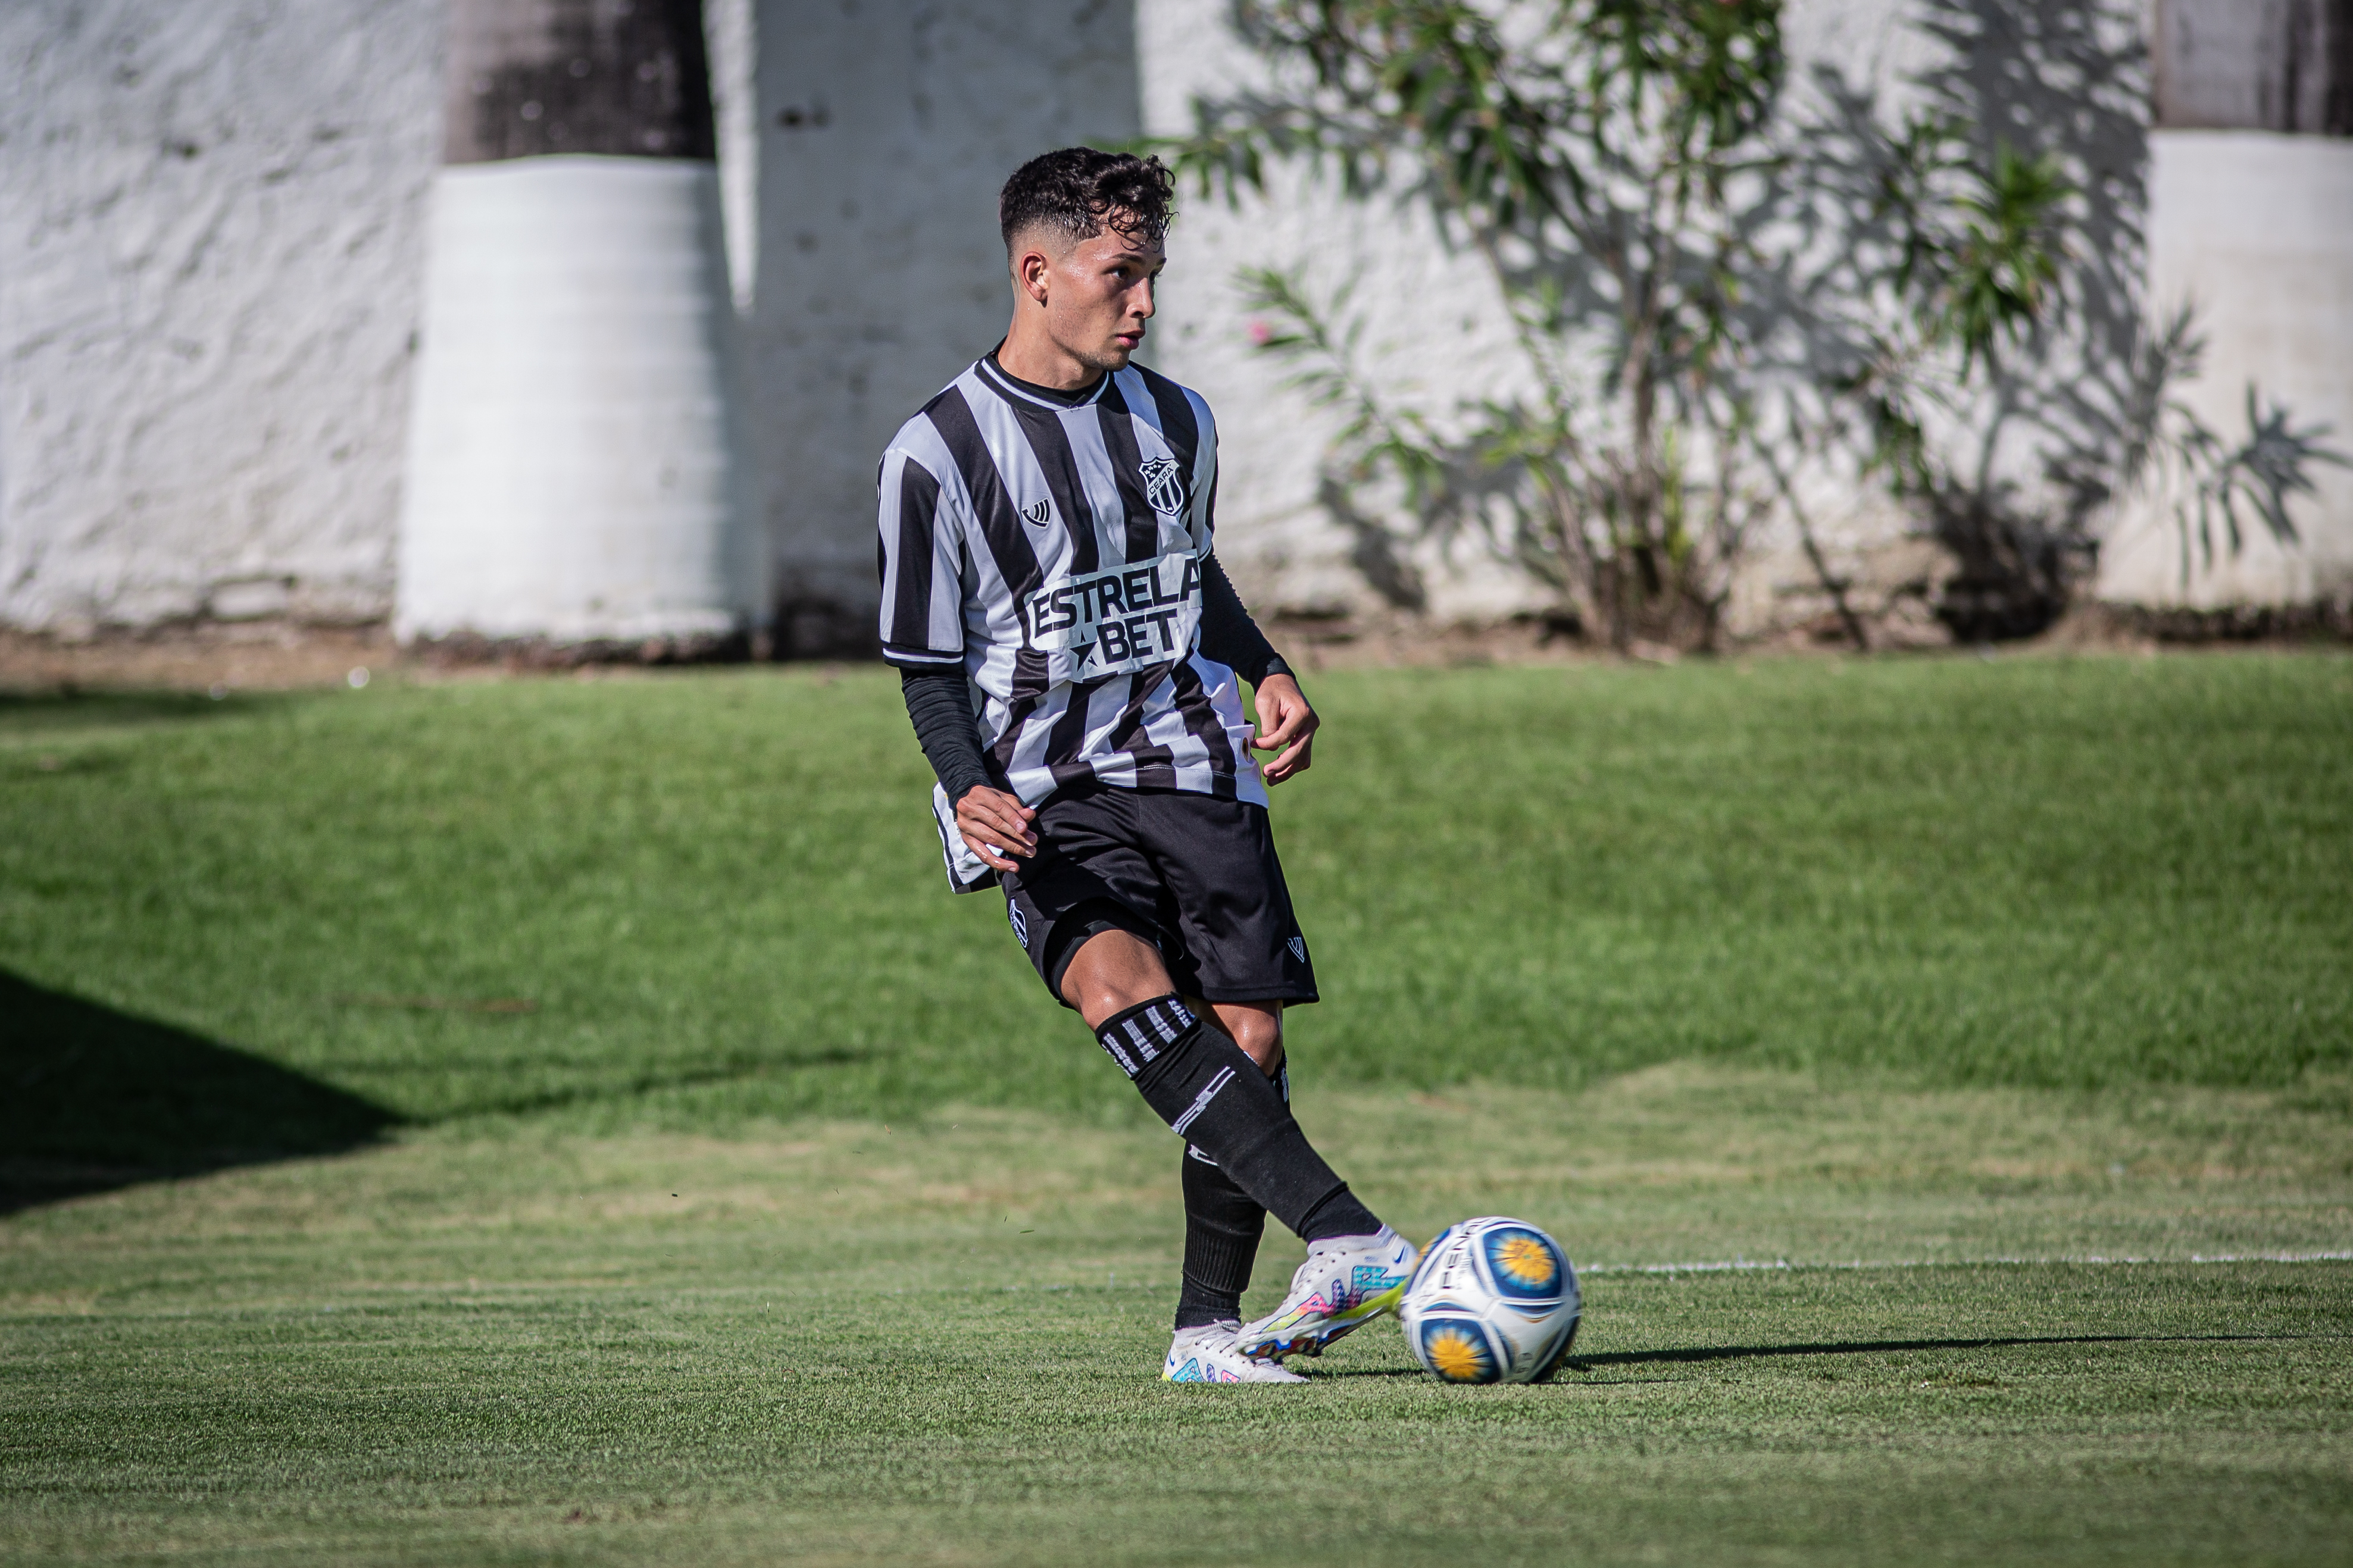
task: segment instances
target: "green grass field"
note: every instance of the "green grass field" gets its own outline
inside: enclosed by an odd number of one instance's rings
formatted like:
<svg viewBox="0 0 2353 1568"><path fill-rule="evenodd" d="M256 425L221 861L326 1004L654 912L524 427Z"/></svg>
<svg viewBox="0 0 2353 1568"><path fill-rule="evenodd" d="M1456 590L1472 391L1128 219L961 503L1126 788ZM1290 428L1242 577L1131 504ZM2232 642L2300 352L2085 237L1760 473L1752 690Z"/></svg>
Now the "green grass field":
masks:
<svg viewBox="0 0 2353 1568"><path fill-rule="evenodd" d="M1519 1213L1560 1235L1588 1279L1578 1361L1547 1388L1445 1390L1419 1377L1387 1324L1346 1341L1297 1389L1175 1389L1154 1382L1180 1247L1174 1142L1033 980L994 900L944 893L914 744L882 672L751 671L206 699L148 695L0 698L0 1558L10 1562L764 1563L2353 1562L2353 658L2249 655L1360 672L1310 683L1327 721L1315 772L1277 798L1278 830L1328 998L1292 1026L1303 1120L1376 1206L1418 1237L1470 1212ZM1299 1251L1267 1245L1252 1304L1271 1301Z"/></svg>

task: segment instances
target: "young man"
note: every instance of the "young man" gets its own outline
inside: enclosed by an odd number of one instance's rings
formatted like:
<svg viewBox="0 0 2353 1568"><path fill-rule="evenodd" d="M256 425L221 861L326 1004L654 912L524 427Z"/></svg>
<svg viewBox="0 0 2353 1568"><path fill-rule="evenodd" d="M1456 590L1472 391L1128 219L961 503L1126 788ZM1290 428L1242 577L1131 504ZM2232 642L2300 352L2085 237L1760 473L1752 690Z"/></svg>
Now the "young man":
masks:
<svg viewBox="0 0 2353 1568"><path fill-rule="evenodd" d="M999 197L1015 304L1007 337L902 427L880 467L881 640L939 783L933 798L951 885L959 892L1002 885L1013 931L1051 994L1081 1015L1154 1110L1180 1134L1187 1239L1174 1341L1162 1372L1171 1381L1300 1383L1278 1358L1311 1353L1396 1304L1417 1251L1366 1208L1307 1142L1288 1108L1282 1012L1318 995L1268 828L1265 788L1306 769L1317 717L1246 612L1211 552L1217 438L1208 405L1195 394L1131 363L1153 313L1173 184L1159 162L1075 147L1043 155L1017 170ZM1268 1211L1308 1242L1309 1254L1277 1310L1245 1328L1238 1313ZM1253 683L1262 733L1253 741L1240 700L1239 679Z"/></svg>

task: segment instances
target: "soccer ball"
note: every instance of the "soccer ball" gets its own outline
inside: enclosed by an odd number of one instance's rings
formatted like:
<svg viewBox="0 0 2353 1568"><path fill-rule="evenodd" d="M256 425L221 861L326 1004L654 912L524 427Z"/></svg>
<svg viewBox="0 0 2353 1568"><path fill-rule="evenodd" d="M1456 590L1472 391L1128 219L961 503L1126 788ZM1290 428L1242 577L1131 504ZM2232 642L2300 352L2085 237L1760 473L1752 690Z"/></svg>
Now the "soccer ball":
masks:
<svg viewBox="0 0 2353 1568"><path fill-rule="evenodd" d="M1415 1357L1442 1382L1472 1384L1543 1382L1552 1376L1568 1352L1579 1323L1582 1300L1572 1268L1558 1244L1544 1231L1517 1219L1491 1216L1464 1221L1447 1229L1430 1244L1405 1290L1399 1309L1400 1321Z"/></svg>

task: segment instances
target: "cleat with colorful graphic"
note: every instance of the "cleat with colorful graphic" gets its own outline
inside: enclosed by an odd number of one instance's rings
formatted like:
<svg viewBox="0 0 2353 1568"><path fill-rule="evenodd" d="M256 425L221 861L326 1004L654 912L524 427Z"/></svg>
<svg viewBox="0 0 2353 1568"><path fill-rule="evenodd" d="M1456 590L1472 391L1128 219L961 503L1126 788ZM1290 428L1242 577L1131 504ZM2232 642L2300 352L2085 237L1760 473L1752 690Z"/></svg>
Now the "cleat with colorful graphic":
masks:
<svg viewBox="0 0 2353 1568"><path fill-rule="evenodd" d="M1289 1293L1275 1312L1242 1329L1240 1342L1245 1353L1263 1357L1321 1353L1325 1346L1397 1306L1419 1257L1414 1246L1386 1226L1377 1236L1338 1238L1310 1244L1307 1258L1294 1275Z"/></svg>
<svg viewBox="0 0 2353 1568"><path fill-rule="evenodd" d="M1303 1383L1308 1380L1288 1371L1273 1359L1247 1355L1238 1347L1239 1322L1229 1321L1177 1331L1164 1364L1162 1380L1176 1383Z"/></svg>

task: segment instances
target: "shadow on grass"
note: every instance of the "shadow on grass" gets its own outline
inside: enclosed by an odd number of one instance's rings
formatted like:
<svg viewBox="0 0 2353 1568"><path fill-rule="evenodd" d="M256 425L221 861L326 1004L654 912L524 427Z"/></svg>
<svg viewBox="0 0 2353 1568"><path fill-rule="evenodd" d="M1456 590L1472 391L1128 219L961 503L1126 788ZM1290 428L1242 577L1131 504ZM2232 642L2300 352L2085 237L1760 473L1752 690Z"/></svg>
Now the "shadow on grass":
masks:
<svg viewBox="0 0 2353 1568"><path fill-rule="evenodd" d="M249 714L283 704L284 693L230 692L216 700L205 693L137 689L86 690L70 689L56 690L0 689L0 739L63 738L79 730L185 722Z"/></svg>
<svg viewBox="0 0 2353 1568"><path fill-rule="evenodd" d="M339 1152L368 1142L401 1119L384 1107L198 1035L41 986L0 969L0 1214L160 1177L186 1175L289 1157Z"/></svg>
<svg viewBox="0 0 2353 1568"><path fill-rule="evenodd" d="M2291 1334L2191 1334L2184 1335L2088 1335L1826 1342L1761 1346L1696 1347L1570 1356L1561 1366L1565 1373L1588 1373L1612 1367L1703 1363L1746 1359L2085 1345L2197 1343L2269 1343L2303 1340L2312 1336ZM1316 1373L1321 1376L1339 1378L1416 1378L1428 1375L1419 1367L1386 1367ZM1670 1379L1620 1380L1665 1383Z"/></svg>

